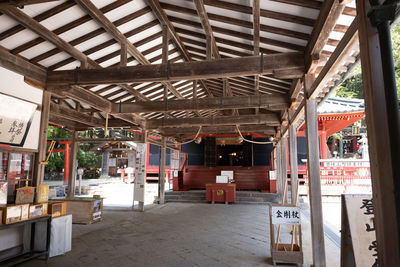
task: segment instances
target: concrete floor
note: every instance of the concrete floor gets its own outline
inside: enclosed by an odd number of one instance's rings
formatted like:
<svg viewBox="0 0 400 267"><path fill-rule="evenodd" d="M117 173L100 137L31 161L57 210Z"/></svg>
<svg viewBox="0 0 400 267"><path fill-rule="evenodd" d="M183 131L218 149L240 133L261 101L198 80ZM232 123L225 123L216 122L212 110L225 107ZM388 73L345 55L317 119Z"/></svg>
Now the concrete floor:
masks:
<svg viewBox="0 0 400 267"><path fill-rule="evenodd" d="M242 205L169 203L164 205L147 205L145 213L107 208L104 213L104 218L102 222L90 225L73 225L73 232L72 251L65 255L52 258L47 262L47 266L176 266L271 266L269 239L268 210L267 206L259 205ZM311 259L310 226L306 216L302 216L302 220L305 266L309 266ZM326 237L327 266L339 266L339 248ZM23 266L46 266L44 261L36 260L27 263Z"/></svg>

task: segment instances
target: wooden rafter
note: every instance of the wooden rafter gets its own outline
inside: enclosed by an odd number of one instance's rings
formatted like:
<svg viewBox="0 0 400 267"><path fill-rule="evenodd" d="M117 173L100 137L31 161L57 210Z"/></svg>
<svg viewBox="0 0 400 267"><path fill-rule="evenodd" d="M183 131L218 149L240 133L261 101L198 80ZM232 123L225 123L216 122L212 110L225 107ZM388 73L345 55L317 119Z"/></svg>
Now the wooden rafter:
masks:
<svg viewBox="0 0 400 267"><path fill-rule="evenodd" d="M106 18L102 12L90 1L86 0L75 0L78 4L104 28L110 34L121 43L125 44L129 53L141 64L146 65L150 65L150 63L136 47L126 38L124 34L122 34L112 22ZM164 86L166 86L175 96L179 98L183 98L179 92L173 87L171 83L167 82L164 82ZM147 96L145 100L148 100Z"/></svg>
<svg viewBox="0 0 400 267"><path fill-rule="evenodd" d="M165 12L161 6L158 0L147 0L147 4L150 6L158 20L159 20L161 24L166 26L169 32L169 34L171 38L174 42L185 60L189 61L193 61L192 60L191 56L190 56L180 38L176 32L174 27L173 25L168 18ZM213 95L206 85L203 80L200 80L200 83L209 96Z"/></svg>
<svg viewBox="0 0 400 267"><path fill-rule="evenodd" d="M307 45L305 53L306 55L306 59L308 62L307 66L312 64L311 59L319 60L320 55L326 43L328 42L330 34L335 26L337 21L345 6L346 1L334 0L328 0L323 2L318 18L311 34L311 38Z"/></svg>

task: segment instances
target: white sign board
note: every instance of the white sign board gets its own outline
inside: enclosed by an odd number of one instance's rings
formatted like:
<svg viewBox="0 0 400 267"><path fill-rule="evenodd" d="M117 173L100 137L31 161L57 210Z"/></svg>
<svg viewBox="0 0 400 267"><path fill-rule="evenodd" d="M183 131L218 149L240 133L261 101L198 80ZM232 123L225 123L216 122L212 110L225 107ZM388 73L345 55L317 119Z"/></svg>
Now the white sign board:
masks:
<svg viewBox="0 0 400 267"><path fill-rule="evenodd" d="M221 171L221 176L228 176L228 178L229 182L233 182L234 178L234 172L232 171Z"/></svg>
<svg viewBox="0 0 400 267"><path fill-rule="evenodd" d="M301 223L300 214L300 209L299 207L291 206L272 206L271 210L272 214L271 213L272 219L272 224L299 224Z"/></svg>
<svg viewBox="0 0 400 267"><path fill-rule="evenodd" d="M269 180L276 180L276 172L274 171L269 171Z"/></svg>
<svg viewBox="0 0 400 267"><path fill-rule="evenodd" d="M146 155L147 145L144 143L138 143L136 152L135 171L134 192L134 201L137 201L144 202L145 196L145 192L146 170Z"/></svg>
<svg viewBox="0 0 400 267"><path fill-rule="evenodd" d="M377 266L377 246L374 219L374 210L372 196L367 194L363 195L342 195L342 209L344 209L344 215L342 218L342 225L346 225L342 231L342 244L346 244L341 249L341 257L346 259L346 262L350 261L355 263L355 266ZM348 254L352 251L352 255Z"/></svg>
<svg viewBox="0 0 400 267"><path fill-rule="evenodd" d="M228 183L228 178L230 177L226 176L216 176L216 183Z"/></svg>
<svg viewBox="0 0 400 267"><path fill-rule="evenodd" d="M108 163L109 167L116 167L116 158L109 158L109 165Z"/></svg>
<svg viewBox="0 0 400 267"><path fill-rule="evenodd" d="M29 131L37 105L32 103L27 102L13 97L2 94L0 94L0 144L6 144L16 146L23 146Z"/></svg>

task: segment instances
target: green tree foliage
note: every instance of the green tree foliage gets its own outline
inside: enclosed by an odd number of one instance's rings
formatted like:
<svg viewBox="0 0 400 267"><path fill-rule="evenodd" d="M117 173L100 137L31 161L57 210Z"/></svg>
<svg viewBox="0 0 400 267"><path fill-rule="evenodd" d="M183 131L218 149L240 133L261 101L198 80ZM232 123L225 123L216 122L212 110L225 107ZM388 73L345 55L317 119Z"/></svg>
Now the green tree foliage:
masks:
<svg viewBox="0 0 400 267"><path fill-rule="evenodd" d="M349 78L344 81L336 90L336 96L348 98L356 98L360 99L363 98L362 83L362 79L361 68L357 67ZM397 90L397 94L400 103L400 24L393 29L391 33L392 41L392 48L394 63L396 80Z"/></svg>
<svg viewBox="0 0 400 267"><path fill-rule="evenodd" d="M81 167L85 169L93 169L101 167L101 155L98 153L89 150L96 144L90 143L78 144L77 161L78 159L78 167ZM56 152L51 154L48 164L46 166L46 172L62 172L64 165L64 158L65 156L63 152ZM71 139L72 134L64 129L52 126L48 126L48 139ZM80 137L87 138L104 137L104 131L91 130L80 133ZM57 143L54 149L63 149L64 145Z"/></svg>

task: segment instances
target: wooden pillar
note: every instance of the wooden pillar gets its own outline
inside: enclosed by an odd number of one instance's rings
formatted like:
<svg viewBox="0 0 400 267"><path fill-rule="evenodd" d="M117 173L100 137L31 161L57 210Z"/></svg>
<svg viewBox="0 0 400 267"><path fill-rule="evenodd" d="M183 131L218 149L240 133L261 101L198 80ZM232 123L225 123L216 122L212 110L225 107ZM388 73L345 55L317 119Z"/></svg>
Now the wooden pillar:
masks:
<svg viewBox="0 0 400 267"><path fill-rule="evenodd" d="M399 235L400 221L399 207L400 203L396 199L396 195L400 192L396 188L395 179L400 179L395 177L392 171L393 165L399 163L399 159L392 156L395 147L390 145L388 116L385 98L383 70L381 62L381 56L379 40L376 28L372 27L367 15L367 13L370 9L369 1L363 0L357 0L356 3L359 31L360 47L363 87L365 102L365 108L367 126L373 197L374 212L375 216L374 225L376 232L379 266L400 266L400 239Z"/></svg>
<svg viewBox="0 0 400 267"><path fill-rule="evenodd" d="M148 131L144 130L142 132L141 138L141 142L145 144L147 144L147 132ZM139 201L139 211L144 211L144 201ZM146 183L146 170L147 166L145 166L145 174L144 183ZM146 159L147 157L147 153L148 155L149 151L147 151L147 148L146 150Z"/></svg>
<svg viewBox="0 0 400 267"><path fill-rule="evenodd" d="M317 106L316 100L308 98L308 91L314 80L314 76L310 74L306 74L304 77L304 85L306 100L305 109L306 131L307 157L307 168L309 180L309 200L310 204L312 245L313 257L314 266L318 266L322 267L326 266L324 235L321 192L320 171L319 151L318 140L318 129Z"/></svg>
<svg viewBox="0 0 400 267"><path fill-rule="evenodd" d="M76 140L78 136L78 131L73 130L72 135L71 147L70 158L70 165L69 174L70 174L68 182L68 196L70 197L74 197L75 195L75 185L77 170L77 160L78 144Z"/></svg>
<svg viewBox="0 0 400 267"><path fill-rule="evenodd" d="M159 200L159 204L164 204L165 202L165 175L166 155L166 138L164 137L162 137L162 142L160 160L159 177L158 186L159 184L158 196Z"/></svg>
<svg viewBox="0 0 400 267"><path fill-rule="evenodd" d="M38 151L37 155L35 158L35 166L36 164L35 173L36 173L35 178L33 182L34 186L38 186L43 183L45 167L47 165L40 164L40 162L44 162L46 160L47 144L47 137L49 117L51 92L50 94L47 90L43 90L42 103L41 116L39 136Z"/></svg>
<svg viewBox="0 0 400 267"><path fill-rule="evenodd" d="M281 142L280 149L281 147L280 157L281 163L280 161L281 173L281 177L282 175L281 182L281 186L283 190L285 188L283 184L287 183L287 138L282 136L280 144ZM288 194L286 194L285 197L285 203L288 203Z"/></svg>
<svg viewBox="0 0 400 267"><path fill-rule="evenodd" d="M277 179L276 183L277 189L277 194L282 196L283 190L282 184L283 186L281 171L282 171L281 166L281 143L278 143L277 147L276 145L275 148L275 161L276 179Z"/></svg>
<svg viewBox="0 0 400 267"><path fill-rule="evenodd" d="M105 150L107 151L103 151L102 156L102 167L101 165L102 171L102 175L107 176L108 176L109 170L109 151Z"/></svg>
<svg viewBox="0 0 400 267"><path fill-rule="evenodd" d="M291 125L289 129L289 158L290 162L291 182L291 203L294 204L296 203L297 190L298 190L297 186L298 180L298 169L297 148L297 138L296 136L297 132L296 127L295 125Z"/></svg>

